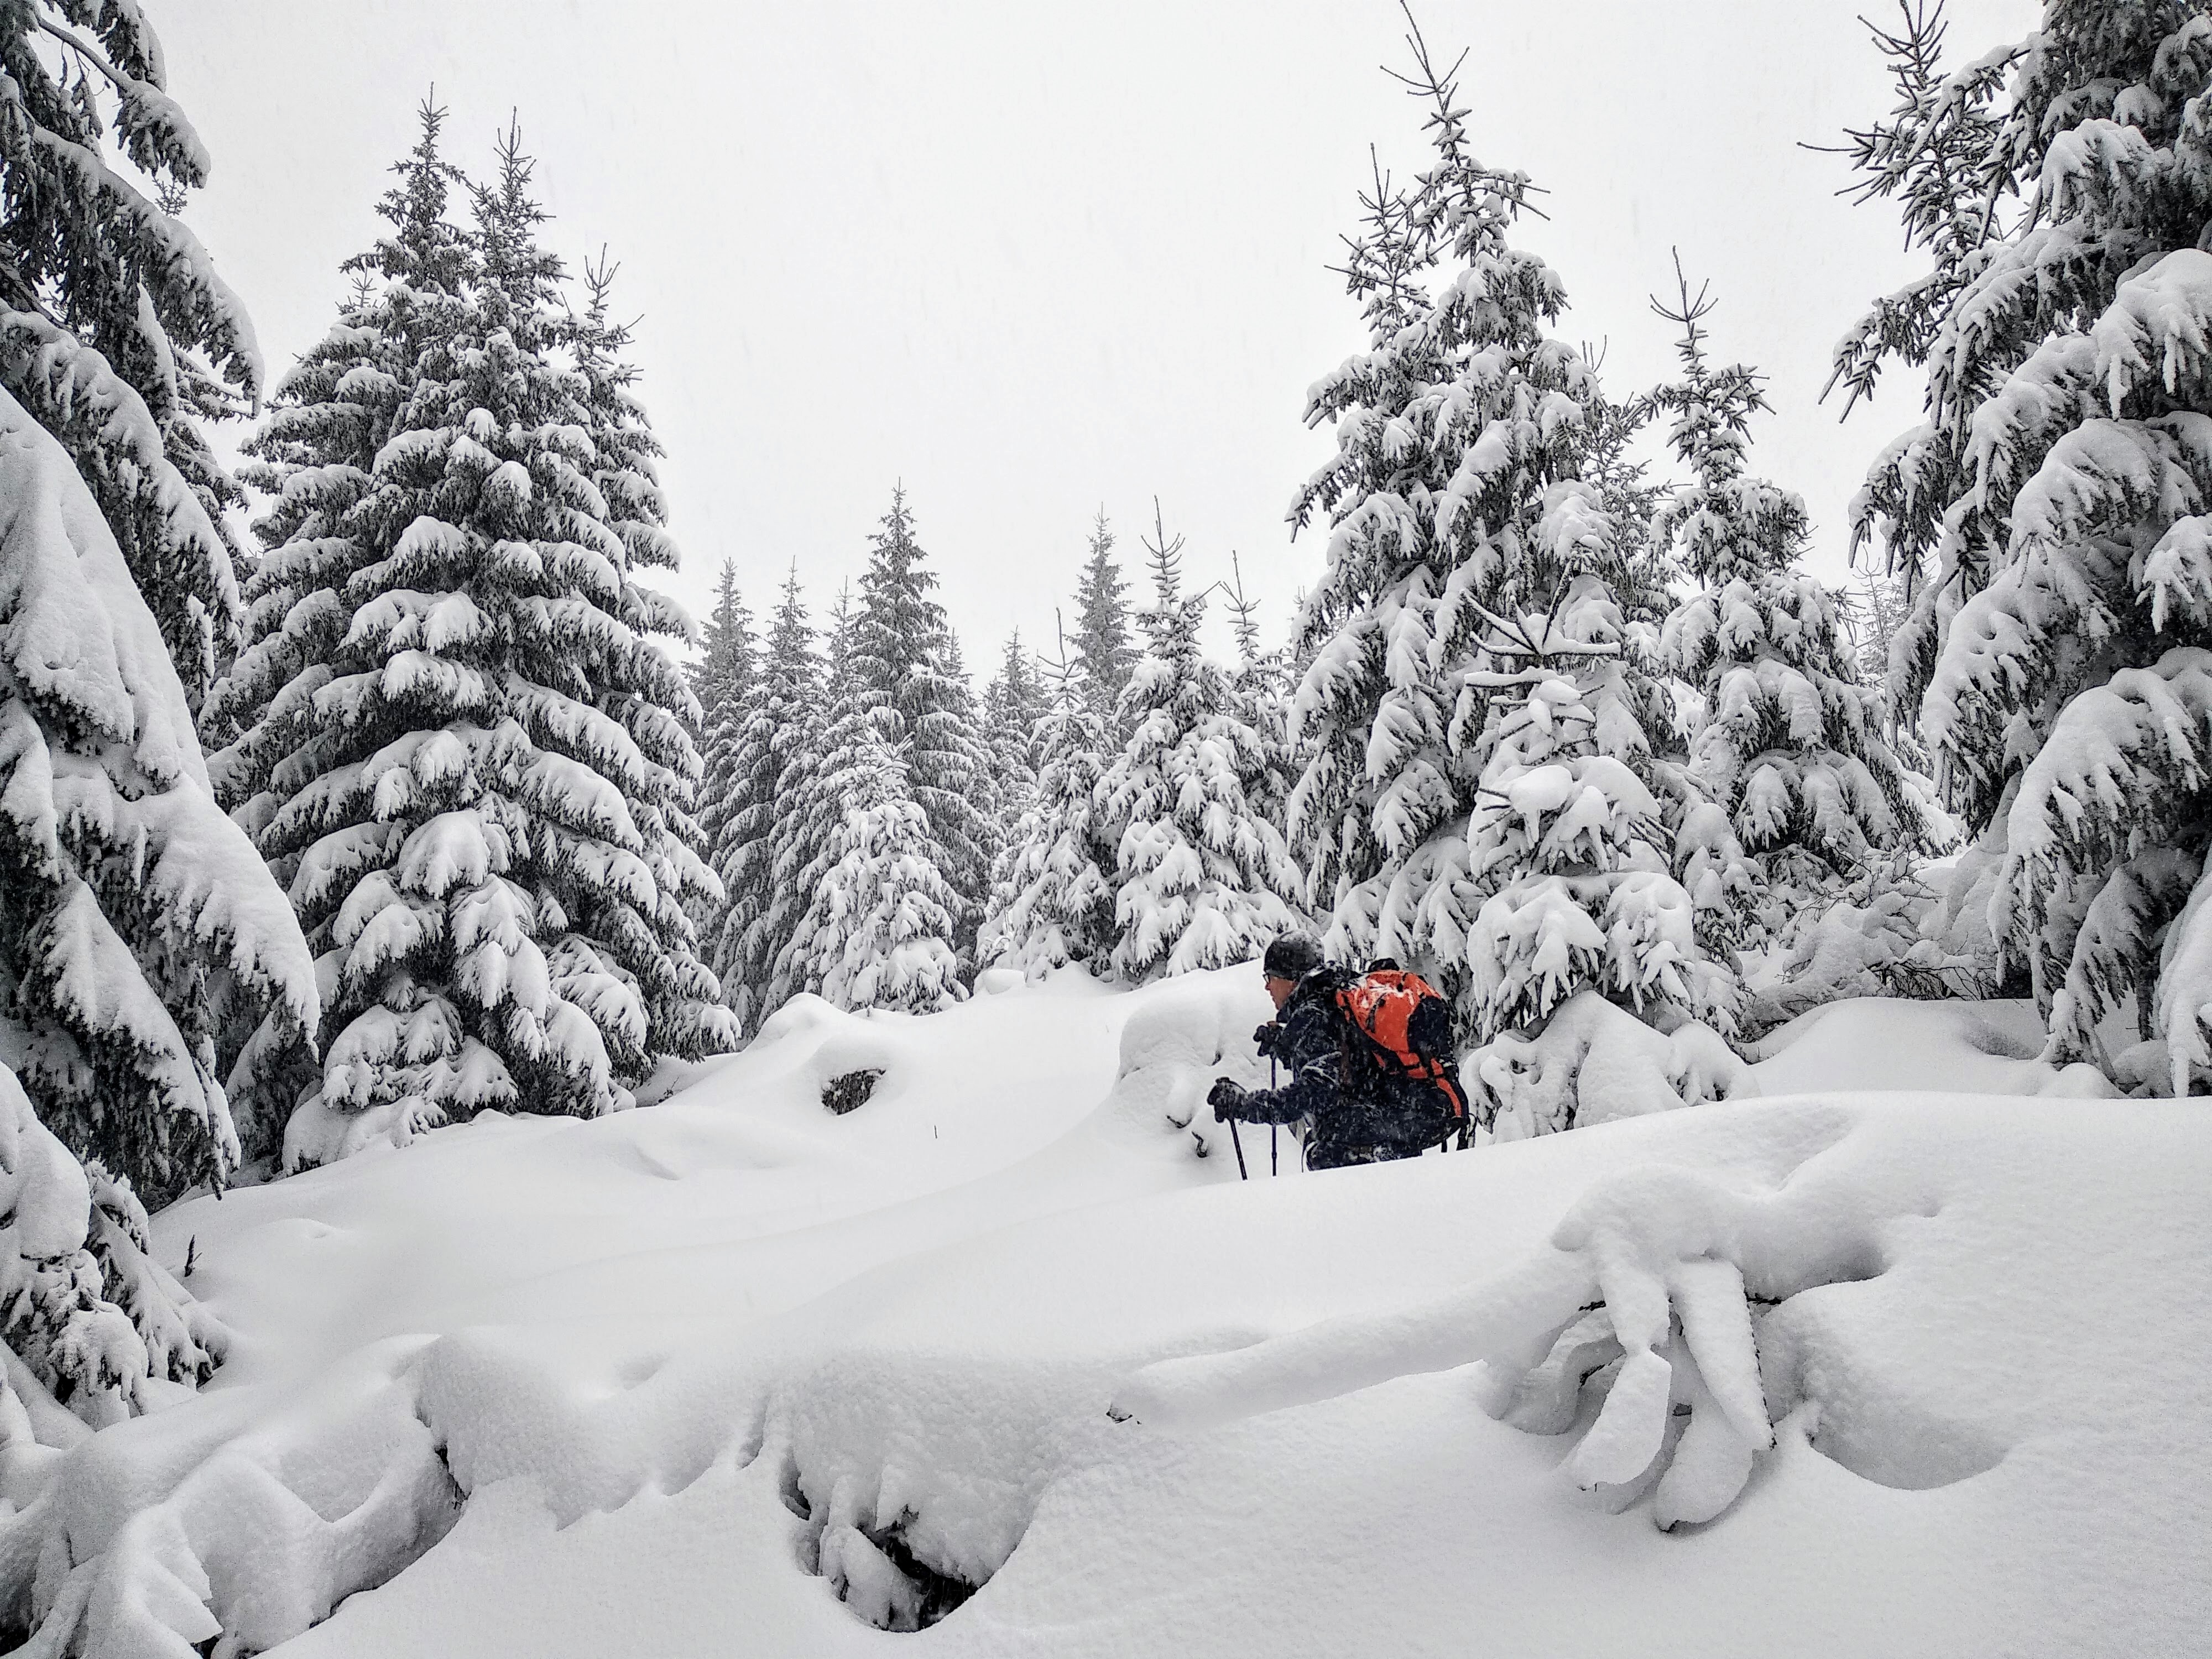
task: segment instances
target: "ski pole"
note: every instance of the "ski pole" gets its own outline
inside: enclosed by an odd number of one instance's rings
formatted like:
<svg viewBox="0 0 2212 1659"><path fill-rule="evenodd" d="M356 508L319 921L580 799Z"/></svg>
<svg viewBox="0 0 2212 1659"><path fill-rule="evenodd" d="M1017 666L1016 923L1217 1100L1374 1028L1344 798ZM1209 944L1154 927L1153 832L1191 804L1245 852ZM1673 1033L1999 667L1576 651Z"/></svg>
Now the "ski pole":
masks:
<svg viewBox="0 0 2212 1659"><path fill-rule="evenodd" d="M1271 1178L1279 1176L1278 1147L1279 1124L1270 1123L1270 1156ZM1270 1056L1270 1088L1271 1092L1276 1088L1276 1058L1271 1050Z"/></svg>
<svg viewBox="0 0 2212 1659"><path fill-rule="evenodd" d="M1240 1181L1249 1179L1246 1167L1237 1127L1237 1120L1231 1118L1227 1121L1240 1173Z"/></svg>

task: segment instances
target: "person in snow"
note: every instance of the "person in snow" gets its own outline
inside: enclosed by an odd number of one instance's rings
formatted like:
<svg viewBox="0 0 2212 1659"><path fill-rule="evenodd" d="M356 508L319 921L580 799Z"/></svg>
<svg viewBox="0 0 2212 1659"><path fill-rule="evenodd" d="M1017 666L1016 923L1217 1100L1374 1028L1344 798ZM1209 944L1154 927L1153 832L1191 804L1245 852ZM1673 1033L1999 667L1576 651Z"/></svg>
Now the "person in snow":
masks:
<svg viewBox="0 0 2212 1659"><path fill-rule="evenodd" d="M1305 1143L1305 1166L1317 1170L1416 1156L1439 1141L1437 1097L1434 1085L1345 1065L1348 1022L1336 995L1359 976L1327 960L1320 943L1309 933L1293 933L1277 939L1266 951L1261 967L1278 1018L1255 1031L1255 1046L1273 1057L1279 1085L1249 1091L1229 1078L1217 1079L1207 1098L1218 1119L1264 1124L1310 1123Z"/></svg>

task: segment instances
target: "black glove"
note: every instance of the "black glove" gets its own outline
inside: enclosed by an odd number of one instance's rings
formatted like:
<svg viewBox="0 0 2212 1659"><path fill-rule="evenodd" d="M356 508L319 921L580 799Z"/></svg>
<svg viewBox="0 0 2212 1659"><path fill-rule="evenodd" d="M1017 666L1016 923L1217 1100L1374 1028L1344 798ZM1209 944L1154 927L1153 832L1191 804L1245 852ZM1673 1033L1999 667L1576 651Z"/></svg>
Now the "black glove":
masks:
<svg viewBox="0 0 2212 1659"><path fill-rule="evenodd" d="M1224 1121L1235 1117L1248 1092L1243 1087L1230 1079L1221 1078L1215 1081L1207 1097L1207 1102L1218 1118Z"/></svg>
<svg viewBox="0 0 2212 1659"><path fill-rule="evenodd" d="M1278 1022L1269 1021L1258 1026L1252 1036L1255 1047L1261 1055L1271 1055L1281 1034L1281 1027Z"/></svg>

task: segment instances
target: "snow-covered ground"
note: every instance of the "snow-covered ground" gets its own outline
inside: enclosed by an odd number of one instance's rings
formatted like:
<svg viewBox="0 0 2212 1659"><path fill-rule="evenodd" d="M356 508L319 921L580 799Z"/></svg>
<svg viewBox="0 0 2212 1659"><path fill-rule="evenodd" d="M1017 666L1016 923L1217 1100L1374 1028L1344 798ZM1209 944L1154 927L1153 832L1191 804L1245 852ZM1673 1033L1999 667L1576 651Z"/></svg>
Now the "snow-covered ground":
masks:
<svg viewBox="0 0 2212 1659"><path fill-rule="evenodd" d="M1200 1101L1218 1070L1255 1076L1248 1034L1267 1008L1249 968L1111 996L1077 981L986 996L928 1019L848 1017L808 999L663 1104L595 1121L493 1116L282 1182L180 1205L157 1218L160 1252L239 1334L233 1360L203 1395L80 1445L44 1516L0 1516L0 1549L42 1530L57 1560L40 1588L100 1656L179 1653L210 1633L202 1601L255 1645L305 1656L945 1653L2157 1655L2200 1651L2212 1591L2212 1120L2199 1103L2087 1099L2083 1079L2038 1065L2033 1013L2015 1005L1855 1002L1816 1010L1764 1044L1759 1097L1371 1170L1270 1176L1267 1132L1243 1131L1249 1182ZM1603 1365L1581 1393L1516 1376L1577 1320ZM819 1103L824 1082L858 1067L884 1072L872 1099L839 1117ZM1762 1376L1729 1366L1747 1306Z"/></svg>

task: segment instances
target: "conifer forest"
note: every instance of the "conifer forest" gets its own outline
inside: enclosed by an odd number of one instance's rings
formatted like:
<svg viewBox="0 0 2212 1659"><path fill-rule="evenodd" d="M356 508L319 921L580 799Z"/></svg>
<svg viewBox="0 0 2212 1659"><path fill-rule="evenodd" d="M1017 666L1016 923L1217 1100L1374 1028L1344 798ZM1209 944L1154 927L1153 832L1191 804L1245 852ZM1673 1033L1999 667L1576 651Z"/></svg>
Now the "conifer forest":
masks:
<svg viewBox="0 0 2212 1659"><path fill-rule="evenodd" d="M844 1654L902 1635L964 1654L2181 1655L2212 1613L2212 0L1884 0L1850 25L1848 71L1713 3L1550 16L1519 0L1398 0L1057 19L988 7L471 9L380 0L289 13L252 0L0 0L0 1650L47 1656ZM1018 109L1037 150L1127 174L1130 197L1003 150L995 231L946 258L922 198L869 219L901 163ZM1814 246L1748 270L1684 203L1789 179L1894 274L1829 313ZM1646 193L1599 271L1560 268L1585 159L1674 144L1683 194ZM1302 269L1176 242L1164 215L1273 212L1278 173L1336 193ZM1681 131L1588 130L1639 27L1682 38ZM263 143L313 154L317 198L203 207L257 99ZM969 384L917 407L878 317L927 294ZM1273 401L1151 374L1241 312ZM1264 508L1206 477L1208 433L1287 456ZM717 271L599 239L643 214L711 228ZM1102 307L1076 222L1170 274ZM669 80L665 108L569 94L577 56ZM819 315L748 308L751 262L821 289ZM851 182L764 233L767 191L843 171ZM684 447L708 405L777 447ZM1401 988L1429 1024L1384 1033L1357 1000ZM351 69L319 94L288 43L312 33ZM1297 304L1321 346L1285 362L1268 319ZM997 331L941 296L1006 283ZM861 103L917 98L932 119L874 126ZM1723 165L1686 135L1729 110Z"/></svg>

